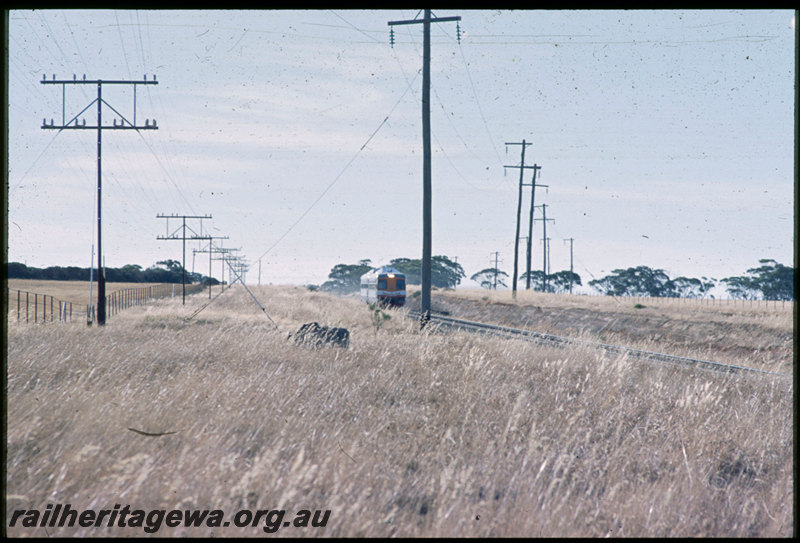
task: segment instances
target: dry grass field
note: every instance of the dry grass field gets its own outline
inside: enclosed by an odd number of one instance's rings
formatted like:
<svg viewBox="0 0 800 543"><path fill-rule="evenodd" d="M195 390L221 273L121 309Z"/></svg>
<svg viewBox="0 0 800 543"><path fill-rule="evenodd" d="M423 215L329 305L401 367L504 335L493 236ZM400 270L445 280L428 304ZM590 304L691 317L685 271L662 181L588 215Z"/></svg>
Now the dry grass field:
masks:
<svg viewBox="0 0 800 543"><path fill-rule="evenodd" d="M277 536L636 537L788 537L793 535L793 380L761 375L727 375L631 360L585 347L554 349L518 340L427 330L422 334L402 309L389 311L392 317L377 330L366 304L294 287L253 287L278 329L263 314L239 285L187 323L184 318L208 299L203 294L154 302L126 310L100 329L79 324L9 325L7 348L7 518L16 510L69 502L74 509L110 509L117 503L137 509L221 509L229 519L240 509L331 510L325 528L280 528ZM662 337L634 336L641 311L585 305L549 307L542 298L519 305L436 292L433 303L464 316L546 330L574 320L558 332L590 339L632 339L662 353L679 347L719 362L750 362L790 373L793 332L791 314L746 315L722 308L702 316L654 308L646 316ZM287 340L287 334L310 320L351 330L350 348L307 348ZM148 536L140 527L6 528L11 536ZM160 527L159 536L264 536L261 527ZM762 351L771 333L778 347L759 359L725 347L730 343ZM694 334L693 328L713 321L718 338Z"/></svg>
<svg viewBox="0 0 800 543"><path fill-rule="evenodd" d="M459 290L435 292L431 308L459 318L535 330L541 332L703 359L707 359L777 372L791 373L793 369L793 304L769 301L717 301L716 306L707 300L609 297L601 296L556 295L520 290L515 301L509 291ZM418 308L419 299L415 298L411 305Z"/></svg>
<svg viewBox="0 0 800 543"><path fill-rule="evenodd" d="M53 281L18 279L8 279L8 288L13 292L18 290L50 296L60 300L85 305L89 303L89 281ZM128 283L106 282L106 293L110 294L115 291L127 289L137 289L151 286L160 285L160 283ZM97 300L97 284L95 283L92 290L92 298L94 304ZM178 284L175 291L180 296L182 285Z"/></svg>

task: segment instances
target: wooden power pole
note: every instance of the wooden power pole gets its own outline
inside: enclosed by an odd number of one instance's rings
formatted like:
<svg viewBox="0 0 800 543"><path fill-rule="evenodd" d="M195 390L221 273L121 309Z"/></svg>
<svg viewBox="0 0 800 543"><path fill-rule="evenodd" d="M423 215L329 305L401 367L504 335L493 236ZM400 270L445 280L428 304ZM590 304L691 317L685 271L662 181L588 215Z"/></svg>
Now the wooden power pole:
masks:
<svg viewBox="0 0 800 543"><path fill-rule="evenodd" d="M520 226L522 203L522 197L524 173L524 169L533 169L537 166L525 166L525 153L526 147L533 144L527 142L523 139L521 143L506 143L506 146L511 145L520 145L522 149L521 152L521 161L519 166L504 166L504 168L520 168L520 173L518 195L518 202L516 218L516 227L514 247L514 262L512 282L512 298L516 299L518 271L518 248L520 236Z"/></svg>
<svg viewBox="0 0 800 543"><path fill-rule="evenodd" d="M462 20L460 16L450 17L432 17L431 10L425 9L423 19L392 21L388 22L389 26L417 24L423 24L423 70L422 95L423 160L423 244L421 288L421 327L430 319L431 276L432 228L431 197L432 189L430 119L430 59L431 55L430 36L430 24L435 23L458 21ZM392 44L394 34L392 28Z"/></svg>
<svg viewBox="0 0 800 543"><path fill-rule="evenodd" d="M181 240L183 244L182 275L182 286L183 284L182 301L185 306L186 264L186 240L211 240L212 236L199 236L189 227L194 235L190 237L185 236L187 227L186 222L186 218L199 219L211 219L211 215L176 215L178 214L168 215L158 214L156 218L163 218L167 219L167 226L169 218L177 218L182 219L182 227L178 228L183 230L181 236L177 236L177 230L171 233L168 232L167 236L156 236L160 240Z"/></svg>
<svg viewBox="0 0 800 543"><path fill-rule="evenodd" d="M157 130L156 121L151 122L147 118L144 125L136 125L136 89L138 85L153 85L158 84L155 77L151 80L147 80L146 76L141 80L87 80L85 76L79 80L74 74L72 80L58 80L54 76L49 80L43 77L42 84L62 85L62 115L61 124L57 124L51 119L49 124L45 120L41 128L55 130L97 130L97 271L98 294L97 301L97 322L99 326L105 325L106 319L106 309L105 276L103 266L102 243L102 223L101 219L102 203L101 195L102 191L102 130ZM133 110L132 121L123 116L102 98L102 85L129 85L133 87ZM67 121L66 114L66 85L95 85L97 89L97 98L79 113ZM97 125L87 125L84 118L81 123L78 118L96 102L97 108ZM103 125L102 112L103 103L122 119L118 125L117 118L113 118L113 124Z"/></svg>

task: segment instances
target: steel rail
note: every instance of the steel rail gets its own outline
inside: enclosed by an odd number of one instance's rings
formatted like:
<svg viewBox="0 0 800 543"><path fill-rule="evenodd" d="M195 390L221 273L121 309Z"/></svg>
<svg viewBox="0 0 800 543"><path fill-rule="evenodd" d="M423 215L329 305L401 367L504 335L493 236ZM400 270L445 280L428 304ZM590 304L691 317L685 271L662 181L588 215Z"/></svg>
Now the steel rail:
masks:
<svg viewBox="0 0 800 543"><path fill-rule="evenodd" d="M677 365L690 366L702 369L728 373L754 373L779 377L792 377L792 374L771 371L681 356L655 352L621 346L583 340L503 326L459 319L431 313L430 320L432 324L469 331L515 337L521 337L542 345L558 347L571 346L583 346L600 349L610 353L619 354ZM408 317L419 320L422 314L417 311L409 311Z"/></svg>

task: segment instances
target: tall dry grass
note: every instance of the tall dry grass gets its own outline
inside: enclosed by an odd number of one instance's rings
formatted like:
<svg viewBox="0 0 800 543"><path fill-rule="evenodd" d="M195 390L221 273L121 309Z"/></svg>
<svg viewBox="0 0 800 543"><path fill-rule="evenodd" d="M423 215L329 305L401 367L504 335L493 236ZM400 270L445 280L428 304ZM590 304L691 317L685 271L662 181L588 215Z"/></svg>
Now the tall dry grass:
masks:
<svg viewBox="0 0 800 543"><path fill-rule="evenodd" d="M552 350L521 341L456 333L422 332L399 311L377 331L366 305L292 287L254 289L279 329L275 329L239 286L187 323L182 319L206 299L197 294L185 308L177 298L130 309L99 329L76 325L18 326L10 322L8 342L8 399L7 512L69 502L75 508L111 508L117 502L141 509L222 509L230 517L239 509L331 509L325 529L282 528L276 536L582 536L733 537L793 535L793 445L792 382L760 376L729 376L627 360L584 348ZM351 348L308 349L286 340L287 333L310 321L350 328ZM130 528L15 528L8 529L11 536L71 536L146 535ZM261 528L160 528L159 535L263 536ZM128 428L151 432L177 432L163 437L141 436Z"/></svg>
<svg viewBox="0 0 800 543"><path fill-rule="evenodd" d="M650 299L599 296L595 297L522 291L513 299L510 291L459 290L434 292L432 307L462 318L523 328L597 342L609 343L791 374L794 364L794 336L793 305L762 301L753 305L730 303L716 305L704 303L700 300Z"/></svg>

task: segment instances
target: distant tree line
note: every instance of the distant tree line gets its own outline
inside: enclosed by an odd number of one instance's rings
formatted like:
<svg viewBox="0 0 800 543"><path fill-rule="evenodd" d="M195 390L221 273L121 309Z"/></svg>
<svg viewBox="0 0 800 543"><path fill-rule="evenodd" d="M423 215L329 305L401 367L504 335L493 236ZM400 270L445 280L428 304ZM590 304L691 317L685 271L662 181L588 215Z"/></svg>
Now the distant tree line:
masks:
<svg viewBox="0 0 800 543"><path fill-rule="evenodd" d="M356 292L360 289L360 277L374 268L369 259L361 260L356 264L338 264L334 266L328 276L328 280L318 287L322 290L342 294ZM463 268L457 263L442 255L431 257L431 286L439 288L455 288L465 276ZM421 259L395 258L387 264L405 274L407 284L417 285L421 284L422 265Z"/></svg>
<svg viewBox="0 0 800 543"><path fill-rule="evenodd" d="M641 266L613 270L608 276L587 282L589 286L604 295L623 296L699 298L709 297L712 290L719 285L724 285L729 296L738 299L794 300L794 269L770 259L760 259L759 267L748 269L744 275L728 277L720 280L708 277L694 278L682 276L672 279L664 270ZM372 269L371 261L367 259L354 264L338 264L332 268L327 281L318 287L310 288L345 294L359 291L360 277ZM548 275L538 270L530 272L531 286L534 290L557 293L568 292L572 288L582 285L580 276L574 272L565 270ZM459 264L444 256L434 256L431 260L431 283L434 288L455 288L466 275ZM487 289L506 288L507 273L495 268L486 268L472 275L470 279ZM388 264L405 274L407 284L421 285L421 259L395 258ZM520 276L520 281L527 282L527 272Z"/></svg>
<svg viewBox="0 0 800 543"><path fill-rule="evenodd" d="M612 270L612 274L589 282L588 285L602 294L618 296L702 298L709 296L712 289L719 284L723 284L729 296L734 299L794 300L794 269L770 259L760 259L760 267L748 269L744 275L730 277L719 280L706 277L697 278L679 277L671 279L664 270L642 266Z"/></svg>
<svg viewBox="0 0 800 543"><path fill-rule="evenodd" d="M183 267L180 262L173 260L163 260L146 269L134 264L126 265L120 268L105 268L105 281L110 282L153 283L183 283ZM44 268L29 267L24 264L16 262L7 263L7 277L11 279L28 279L74 281L87 281L90 276L90 269L71 266L67 267L55 266ZM201 274L186 271L186 282L216 285L220 282L212 277L210 278ZM96 279L96 269L93 275Z"/></svg>
<svg viewBox="0 0 800 543"><path fill-rule="evenodd" d="M541 270L530 271L531 284L531 288L536 291L557 293L568 292L576 286L582 286L581 277L576 273L565 270L550 274L544 274ZM508 274L496 268L486 268L472 275L470 279L476 282L483 288L496 290L498 286L507 288L506 279L508 278ZM519 280L527 287L528 272L521 274Z"/></svg>

